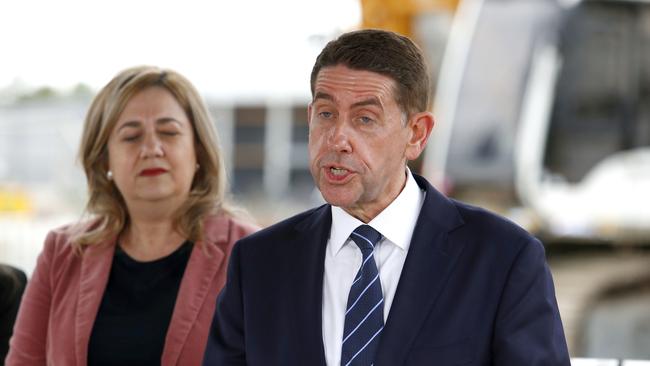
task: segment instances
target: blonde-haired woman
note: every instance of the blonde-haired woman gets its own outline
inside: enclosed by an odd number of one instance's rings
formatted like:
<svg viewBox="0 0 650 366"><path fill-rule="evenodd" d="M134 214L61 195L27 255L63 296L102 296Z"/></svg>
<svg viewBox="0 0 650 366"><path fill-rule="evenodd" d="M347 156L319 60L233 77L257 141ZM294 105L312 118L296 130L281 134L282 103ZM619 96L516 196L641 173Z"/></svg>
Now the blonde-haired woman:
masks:
<svg viewBox="0 0 650 366"><path fill-rule="evenodd" d="M153 67L137 67L122 71L107 84L94 99L86 117L79 155L87 178L89 193L87 210L93 218L82 224L72 225L50 232L24 296L10 345L6 365L200 365L218 293L224 284L227 260L234 241L254 231L255 227L236 218L224 202L226 190L225 172L215 130L202 98L188 80L176 72Z"/></svg>

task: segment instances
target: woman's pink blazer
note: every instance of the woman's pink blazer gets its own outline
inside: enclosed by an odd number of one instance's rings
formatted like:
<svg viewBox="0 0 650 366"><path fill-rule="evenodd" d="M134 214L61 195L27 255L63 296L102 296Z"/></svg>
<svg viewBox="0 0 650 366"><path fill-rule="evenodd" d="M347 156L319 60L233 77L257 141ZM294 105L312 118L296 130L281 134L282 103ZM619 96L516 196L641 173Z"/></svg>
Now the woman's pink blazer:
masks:
<svg viewBox="0 0 650 366"><path fill-rule="evenodd" d="M69 243L69 236L64 228L49 232L34 272L23 297L6 361L6 366L39 365L66 366L87 366L87 358L89 339L108 279L115 248L115 240L86 247L82 254L77 253ZM182 280L166 338L161 361L162 366L180 365L187 366L201 364L214 311L217 296L225 282L228 257L233 245L238 239L255 231L254 226L226 216L220 215L206 218L204 241L194 246Z"/></svg>

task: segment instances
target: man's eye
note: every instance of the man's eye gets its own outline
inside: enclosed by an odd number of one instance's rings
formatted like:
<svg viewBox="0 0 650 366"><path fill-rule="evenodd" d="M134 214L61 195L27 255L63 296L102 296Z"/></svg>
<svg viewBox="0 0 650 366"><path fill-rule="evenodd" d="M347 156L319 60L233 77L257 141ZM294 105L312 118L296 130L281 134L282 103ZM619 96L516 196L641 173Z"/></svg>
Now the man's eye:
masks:
<svg viewBox="0 0 650 366"><path fill-rule="evenodd" d="M363 116L358 119L364 124L368 124L373 122L374 120L372 118L365 116Z"/></svg>
<svg viewBox="0 0 650 366"><path fill-rule="evenodd" d="M320 112L318 115L323 118L330 118L332 117L332 113L327 111L322 111L324 112Z"/></svg>

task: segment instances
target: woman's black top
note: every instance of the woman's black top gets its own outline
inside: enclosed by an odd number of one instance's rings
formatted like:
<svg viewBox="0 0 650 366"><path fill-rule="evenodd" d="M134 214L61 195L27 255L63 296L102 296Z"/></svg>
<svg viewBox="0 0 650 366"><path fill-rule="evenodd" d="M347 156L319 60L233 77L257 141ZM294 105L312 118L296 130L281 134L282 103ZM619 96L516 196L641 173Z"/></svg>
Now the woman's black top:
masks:
<svg viewBox="0 0 650 366"><path fill-rule="evenodd" d="M140 262L130 258L118 245L116 249L106 289L90 336L88 352L88 366L114 365L129 366L137 366L160 365L165 339L180 285L193 245L191 241L187 241L174 252L163 258L148 262Z"/></svg>

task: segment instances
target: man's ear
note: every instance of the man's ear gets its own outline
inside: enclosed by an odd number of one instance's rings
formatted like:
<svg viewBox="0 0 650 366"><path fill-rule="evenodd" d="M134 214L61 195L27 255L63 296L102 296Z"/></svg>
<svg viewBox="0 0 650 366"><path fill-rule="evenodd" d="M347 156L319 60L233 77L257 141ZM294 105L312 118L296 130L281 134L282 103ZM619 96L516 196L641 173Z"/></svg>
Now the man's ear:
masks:
<svg viewBox="0 0 650 366"><path fill-rule="evenodd" d="M431 112L421 112L411 115L407 124L407 126L410 130L410 137L406 145L405 156L408 161L417 159L424 149L434 125L435 121Z"/></svg>
<svg viewBox="0 0 650 366"><path fill-rule="evenodd" d="M311 117L312 103L310 102L307 107L307 122L308 126L310 125L311 121Z"/></svg>

